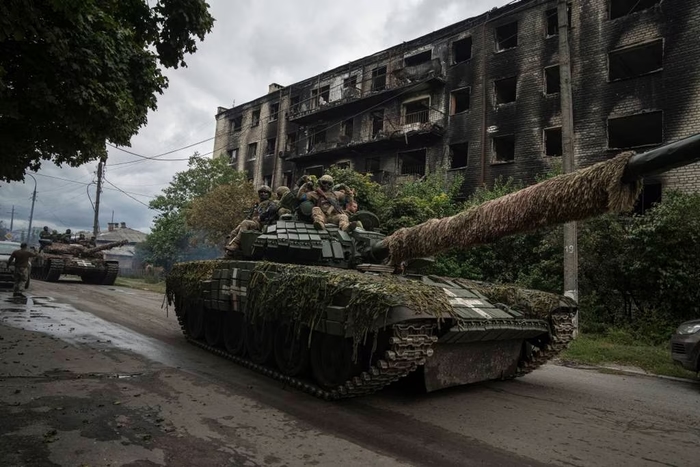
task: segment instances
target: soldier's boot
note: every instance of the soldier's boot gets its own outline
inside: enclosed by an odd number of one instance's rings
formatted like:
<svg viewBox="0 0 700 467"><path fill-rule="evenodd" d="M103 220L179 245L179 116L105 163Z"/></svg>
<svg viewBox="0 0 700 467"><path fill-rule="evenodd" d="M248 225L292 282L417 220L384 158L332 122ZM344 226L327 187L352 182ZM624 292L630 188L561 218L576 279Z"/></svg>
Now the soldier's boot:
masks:
<svg viewBox="0 0 700 467"><path fill-rule="evenodd" d="M325 227L325 223L322 222L315 219L313 224L315 229L321 231L326 230Z"/></svg>
<svg viewBox="0 0 700 467"><path fill-rule="evenodd" d="M341 214L337 216L337 221L339 229L345 231L351 231L355 229L355 226L352 227L352 230L349 230L351 224L348 219L347 215L343 214Z"/></svg>

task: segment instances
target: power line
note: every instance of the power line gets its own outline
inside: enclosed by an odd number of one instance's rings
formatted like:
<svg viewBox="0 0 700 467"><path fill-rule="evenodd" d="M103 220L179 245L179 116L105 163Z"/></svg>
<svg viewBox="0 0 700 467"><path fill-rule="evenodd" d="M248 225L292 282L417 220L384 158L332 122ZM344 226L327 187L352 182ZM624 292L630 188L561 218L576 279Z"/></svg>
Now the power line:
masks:
<svg viewBox="0 0 700 467"><path fill-rule="evenodd" d="M64 178L47 175L41 174L37 174L35 175L40 176L58 180L79 184L86 186L93 184L95 182L89 182L89 183L77 181L78 180L72 180ZM151 198L155 198L155 195L148 195L139 193L127 192L123 192L131 195ZM114 188L109 190L115 191ZM118 189L116 191L121 191L123 190ZM104 189L109 189L108 187Z"/></svg>
<svg viewBox="0 0 700 467"><path fill-rule="evenodd" d="M105 178L102 179L118 191L124 194L133 200L137 202L150 209L154 209L148 205L130 195L130 194L123 190L122 190Z"/></svg>

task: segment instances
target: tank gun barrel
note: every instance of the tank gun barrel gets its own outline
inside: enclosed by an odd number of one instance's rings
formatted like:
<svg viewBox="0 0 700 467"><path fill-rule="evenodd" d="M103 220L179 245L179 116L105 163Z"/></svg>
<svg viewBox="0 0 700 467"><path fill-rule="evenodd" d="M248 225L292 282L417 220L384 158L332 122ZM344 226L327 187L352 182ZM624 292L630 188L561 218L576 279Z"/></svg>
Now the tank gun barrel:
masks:
<svg viewBox="0 0 700 467"><path fill-rule="evenodd" d="M506 236L573 221L582 220L609 212L620 212L632 210L642 187L640 181L643 177L659 174L700 160L700 133L641 154L623 153L609 160L569 173L558 176L463 211L451 217L429 220L417 226L400 229L374 245L371 251L372 259L381 261L388 257L391 264L398 264L409 259L431 256L445 250L456 248L468 248L475 245L490 243Z"/></svg>
<svg viewBox="0 0 700 467"><path fill-rule="evenodd" d="M122 240L120 241L110 242L103 245L98 246L84 250L83 255L91 255L96 253L102 251L110 249L127 244L129 240Z"/></svg>

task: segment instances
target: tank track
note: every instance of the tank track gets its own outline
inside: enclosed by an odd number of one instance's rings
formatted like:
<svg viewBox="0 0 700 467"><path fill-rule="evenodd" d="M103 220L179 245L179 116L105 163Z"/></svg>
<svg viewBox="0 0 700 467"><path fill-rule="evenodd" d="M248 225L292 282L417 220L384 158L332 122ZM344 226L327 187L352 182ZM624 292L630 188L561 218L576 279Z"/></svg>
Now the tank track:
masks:
<svg viewBox="0 0 700 467"><path fill-rule="evenodd" d="M46 281L50 282L54 282L58 281L63 269L63 260L53 259L49 263L49 269L44 279Z"/></svg>
<svg viewBox="0 0 700 467"><path fill-rule="evenodd" d="M223 349L209 345L203 341L195 339L189 336L182 316L176 312L178 322L183 333L189 342L212 353L228 359L240 365L324 400L336 400L372 394L414 371L425 363L425 359L433 354L431 347L438 339L433 333L436 324L429 322L422 322L395 324L391 326L390 349L385 352L384 359L377 361L370 369L347 381L334 390L326 390L301 379L285 375L276 369L255 363L243 357L233 355Z"/></svg>
<svg viewBox="0 0 700 467"><path fill-rule="evenodd" d="M116 264L106 263L107 268L104 276L100 283L103 285L113 285L118 275L119 271L119 266L120 265Z"/></svg>
<svg viewBox="0 0 700 467"><path fill-rule="evenodd" d="M520 377L528 374L554 358L567 348L574 338L576 327L574 320L576 315L576 310L564 313L552 313L551 320L553 340L543 348L538 348L534 349L531 358L521 360L518 366L517 371L514 377Z"/></svg>

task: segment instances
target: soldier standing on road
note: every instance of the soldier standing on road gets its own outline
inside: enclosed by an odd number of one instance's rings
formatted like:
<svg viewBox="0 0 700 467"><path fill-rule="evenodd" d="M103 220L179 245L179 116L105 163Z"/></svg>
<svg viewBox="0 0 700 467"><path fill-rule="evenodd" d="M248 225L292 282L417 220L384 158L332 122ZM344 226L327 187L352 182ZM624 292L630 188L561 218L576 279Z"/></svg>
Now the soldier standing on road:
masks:
<svg viewBox="0 0 700 467"><path fill-rule="evenodd" d="M258 189L259 202L253 208L248 218L244 220L230 233L228 238L232 238L225 248L226 252L233 252L240 249L240 241L242 232L253 230L262 230L262 227L276 218L277 214L278 202L270 199L272 194L271 187L264 185Z"/></svg>
<svg viewBox="0 0 700 467"><path fill-rule="evenodd" d="M20 289L21 285L25 283L25 289L28 280L29 270L29 262L30 258L36 257L37 254L27 249L27 243L21 243L20 249L14 251L11 255L7 262L8 268L14 263L15 264L14 275L14 281L13 296L21 296Z"/></svg>

